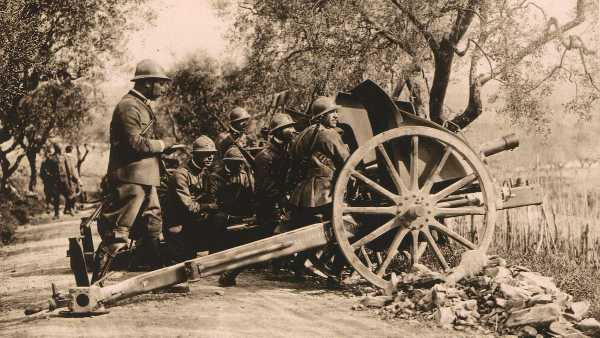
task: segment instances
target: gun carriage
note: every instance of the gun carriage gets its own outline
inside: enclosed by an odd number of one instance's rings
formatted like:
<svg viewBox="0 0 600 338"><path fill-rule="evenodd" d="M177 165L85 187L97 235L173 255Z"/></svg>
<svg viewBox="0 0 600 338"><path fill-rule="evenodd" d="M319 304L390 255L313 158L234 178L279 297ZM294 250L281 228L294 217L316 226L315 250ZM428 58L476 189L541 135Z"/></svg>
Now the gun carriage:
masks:
<svg viewBox="0 0 600 338"><path fill-rule="evenodd" d="M513 189L509 194L500 194L485 162L486 157L518 146L518 140L512 136L503 138L476 150L469 145L460 133L456 133L430 121L416 116L409 103L393 101L376 83L366 80L349 93L339 93L335 99L339 106L339 126L343 131L343 138L352 153L336 178L333 202L333 215L330 221L310 225L291 231L146 273L109 285L102 282L90 285L85 269L86 258L93 247L89 230L82 228L83 246L78 239L71 239L70 246L71 265L76 277L77 287L70 290L67 296L55 293L51 302L53 307L68 306L71 314L79 315L92 314L121 299L165 287L307 250L336 246L340 250L322 250L321 261L331 260L331 251L343 254L351 267L369 282L380 288L388 288L393 275L404 263L404 267L419 263L425 264L434 269L448 271L457 263L455 250L478 249L485 252L491 244L498 210L542 203L539 190L529 187ZM451 226L452 218L476 216L481 221L474 239L461 235Z"/></svg>

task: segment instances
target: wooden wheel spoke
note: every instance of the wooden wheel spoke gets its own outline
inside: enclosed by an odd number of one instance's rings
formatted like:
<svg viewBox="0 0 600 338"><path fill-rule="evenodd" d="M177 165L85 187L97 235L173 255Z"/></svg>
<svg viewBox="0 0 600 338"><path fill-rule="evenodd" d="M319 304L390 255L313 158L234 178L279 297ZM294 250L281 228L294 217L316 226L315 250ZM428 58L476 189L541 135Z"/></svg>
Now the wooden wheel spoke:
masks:
<svg viewBox="0 0 600 338"><path fill-rule="evenodd" d="M485 215L487 210L483 207L477 206L465 206L467 207L447 208L436 208L435 215L439 217L453 217L471 215Z"/></svg>
<svg viewBox="0 0 600 338"><path fill-rule="evenodd" d="M343 213L367 214L388 215L397 215L399 209L395 206L379 207L356 206L354 207L346 207L343 209Z"/></svg>
<svg viewBox="0 0 600 338"><path fill-rule="evenodd" d="M357 249L369 243L382 235L387 232L399 226L400 224L399 220L396 216L394 218L380 226L365 236L353 243L352 244L353 249Z"/></svg>
<svg viewBox="0 0 600 338"><path fill-rule="evenodd" d="M422 192L429 193L434 183L435 178L439 177L440 173L447 161L451 153L451 149L445 145L444 152L441 158L440 158L432 169L430 174L424 184L422 188Z"/></svg>
<svg viewBox="0 0 600 338"><path fill-rule="evenodd" d="M404 228L397 233L388 249L386 257L379 267L377 271L377 276L383 276L387 268L391 262L398 252L398 249L402 241L408 232L408 229Z"/></svg>
<svg viewBox="0 0 600 338"><path fill-rule="evenodd" d="M417 256L417 260L419 260L422 256L424 253L427 247L427 242L420 242L418 249Z"/></svg>
<svg viewBox="0 0 600 338"><path fill-rule="evenodd" d="M449 266L439 247L438 246L429 230L425 230L423 231L427 239L437 258L442 266L444 270L448 270Z"/></svg>
<svg viewBox="0 0 600 338"><path fill-rule="evenodd" d="M371 270L373 269L373 264L368 255L368 254L365 249L364 246L361 246L360 249L360 251L363 257L365 258L368 268Z"/></svg>
<svg viewBox="0 0 600 338"><path fill-rule="evenodd" d="M376 182L367 177L360 173L354 170L351 170L351 175L361 181L374 191L378 193L382 196L387 198L392 201L394 201L397 197L397 195L393 194L393 193L386 189Z"/></svg>
<svg viewBox="0 0 600 338"><path fill-rule="evenodd" d="M378 150L380 154L383 158L385 162L388 173L397 189L400 194L405 194L408 192L408 188L405 183L406 181L401 177L403 172L399 168L398 171L396 167L393 163L383 145L384 144L379 144L376 149ZM398 169L401 165L406 170L403 163L399 161L398 165Z"/></svg>
<svg viewBox="0 0 600 338"><path fill-rule="evenodd" d="M419 244L418 240L419 234L419 230L412 230L411 232L412 238L411 253L412 261L412 265L417 264L420 258L419 251Z"/></svg>
<svg viewBox="0 0 600 338"><path fill-rule="evenodd" d="M432 196L432 200L436 202L446 197L460 189L471 183L477 179L477 175L475 173L471 173L455 182L450 185Z"/></svg>
<svg viewBox="0 0 600 338"><path fill-rule="evenodd" d="M437 231L446 233L448 236L461 244L466 247L470 249L475 249L476 247L474 244L457 233L452 230L448 227L442 224L437 221L433 221L430 225L433 229L438 230Z"/></svg>
<svg viewBox="0 0 600 338"><path fill-rule="evenodd" d="M418 189L419 170L418 166L419 158L419 145L418 136L414 135L416 136L412 136L411 143L412 143L411 152L410 175L410 189L414 191Z"/></svg>

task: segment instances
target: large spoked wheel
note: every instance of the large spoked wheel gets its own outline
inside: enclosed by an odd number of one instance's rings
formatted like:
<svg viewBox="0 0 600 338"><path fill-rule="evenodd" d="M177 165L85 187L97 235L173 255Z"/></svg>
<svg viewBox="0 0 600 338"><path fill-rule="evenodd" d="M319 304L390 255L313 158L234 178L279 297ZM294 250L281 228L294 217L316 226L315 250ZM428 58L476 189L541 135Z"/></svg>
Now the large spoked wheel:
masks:
<svg viewBox="0 0 600 338"><path fill-rule="evenodd" d="M476 152L456 136L445 131L423 126L402 126L377 135L361 146L350 156L339 175L334 190L333 213L333 227L338 244L351 265L367 280L378 287L386 288L396 265L403 261L409 264L421 263L437 270L448 270L457 260L446 259L455 248L465 250L478 248L486 252L492 239L496 216L496 206L494 186L488 171ZM471 241L454 230L444 219L472 215L482 219L477 240ZM358 230L352 234L344 227L343 217L352 216L359 225ZM426 257L432 257L433 264L427 261Z"/></svg>

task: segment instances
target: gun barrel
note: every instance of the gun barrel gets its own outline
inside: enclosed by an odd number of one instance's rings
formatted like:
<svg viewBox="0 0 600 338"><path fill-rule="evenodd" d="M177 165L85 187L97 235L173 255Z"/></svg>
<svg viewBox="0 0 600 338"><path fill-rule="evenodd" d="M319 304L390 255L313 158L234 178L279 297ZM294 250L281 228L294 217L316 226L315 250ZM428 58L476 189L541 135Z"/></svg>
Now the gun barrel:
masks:
<svg viewBox="0 0 600 338"><path fill-rule="evenodd" d="M481 149L481 154L486 157L488 157L507 150L511 150L517 148L519 145L519 140L516 134L512 133L498 139L488 143L484 144Z"/></svg>

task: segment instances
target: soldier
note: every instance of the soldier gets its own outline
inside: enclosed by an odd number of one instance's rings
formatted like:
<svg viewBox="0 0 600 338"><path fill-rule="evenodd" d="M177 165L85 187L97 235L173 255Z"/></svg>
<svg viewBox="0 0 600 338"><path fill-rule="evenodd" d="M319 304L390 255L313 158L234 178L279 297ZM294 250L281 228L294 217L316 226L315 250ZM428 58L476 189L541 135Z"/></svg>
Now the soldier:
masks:
<svg viewBox="0 0 600 338"><path fill-rule="evenodd" d="M51 185L51 202L54 208L54 215L53 219L59 219L60 215L60 197L63 196L65 203L65 208L64 213L69 215L70 211L68 207L68 202L69 186L72 180L70 172L69 164L67 159L63 153L61 146L57 143L53 144L54 152L52 156L49 159L44 170Z"/></svg>
<svg viewBox="0 0 600 338"><path fill-rule="evenodd" d="M81 181L77 169L77 159L73 156L72 152L73 148L71 145L67 145L65 149L65 157L67 162L67 166L69 178L69 183L67 186L67 194L65 198L65 214L69 214L72 215L77 212L76 200L78 195L81 191Z"/></svg>
<svg viewBox="0 0 600 338"><path fill-rule="evenodd" d="M40 165L40 175L44 188L44 194L46 205L47 212L50 212L50 205L53 200L54 190L56 185L55 181L55 177L53 177L49 166L52 155L51 147L49 146L45 148L44 157Z"/></svg>
<svg viewBox="0 0 600 338"><path fill-rule="evenodd" d="M287 145L295 135L294 122L288 114L275 114L272 119L269 130L270 138L269 145L258 154L255 160L256 168L255 172L256 184L256 210L257 222L260 227L253 232L253 240L258 240L272 235L282 219L283 208L286 203L286 192L285 181L289 167L289 163L287 153ZM219 280L220 286L232 286L236 284L236 277L243 270L239 269L235 269L230 271L224 272Z"/></svg>
<svg viewBox="0 0 600 338"><path fill-rule="evenodd" d="M144 253L150 264L150 268L157 268L162 266L158 243L162 227L161 211L156 186L160 185L159 162L161 153L173 153L177 149L166 141L155 138L153 130L147 127L156 120L148 101L157 100L165 91L169 79L160 65L151 60L143 60L137 65L133 81L135 86L123 97L114 110L110 126L110 146L109 162L107 171L110 199L98 219L98 229L102 240L96 252L92 280L96 281L108 271L113 258L119 250L126 248L134 222L140 235L137 241L138 253Z"/></svg>
<svg viewBox="0 0 600 338"><path fill-rule="evenodd" d="M195 257L196 252L208 249L209 240L214 236L210 236L211 228L211 216L215 213L217 208L214 185L210 180L209 170L212 164L217 151L214 142L207 136L202 135L195 140L192 147L192 156L188 162L175 170L170 177L167 190L166 218L167 222L164 233L172 263L180 262Z"/></svg>
<svg viewBox="0 0 600 338"><path fill-rule="evenodd" d="M246 161L240 150L235 146L231 146L225 153L223 159L224 164L214 176L214 178L217 183L217 199L219 206L224 213L241 218L252 216L254 212L254 199L255 185L254 178L250 170L246 165Z"/></svg>
<svg viewBox="0 0 600 338"><path fill-rule="evenodd" d="M311 125L301 132L290 145L290 153L293 169L299 180L291 194L290 200L291 210L291 218L290 225L295 228L310 224L331 219L334 181L335 177L349 155L349 150L336 129L338 118L337 109L338 107L332 99L327 97L319 97L311 104ZM302 253L297 256L294 267L297 277L302 277L307 253Z"/></svg>
<svg viewBox="0 0 600 338"><path fill-rule="evenodd" d="M255 174L256 182L257 222L264 230L265 237L272 234L280 222L282 216L283 208L287 203L286 194L288 191L285 182L290 166L287 150L289 142L294 138L296 131L294 127L295 123L289 115L285 114L275 114L272 119L269 128L269 134L271 135L268 146L259 153L255 160L256 167Z"/></svg>
<svg viewBox="0 0 600 338"><path fill-rule="evenodd" d="M290 145L290 155L293 160L293 169L299 176L300 181L291 194L290 203L293 207L292 214L292 224L297 227L317 222L331 217L332 192L336 173L342 166L349 155L349 150L336 129L338 117L337 106L332 99L325 97L318 97L311 106L311 125L301 132Z"/></svg>
<svg viewBox="0 0 600 338"><path fill-rule="evenodd" d="M248 146L248 140L247 131L249 124L250 115L243 107L235 107L230 111L229 115L230 131L223 132L218 135L215 142L220 157L222 158L224 154L233 144L233 139L242 147Z"/></svg>

